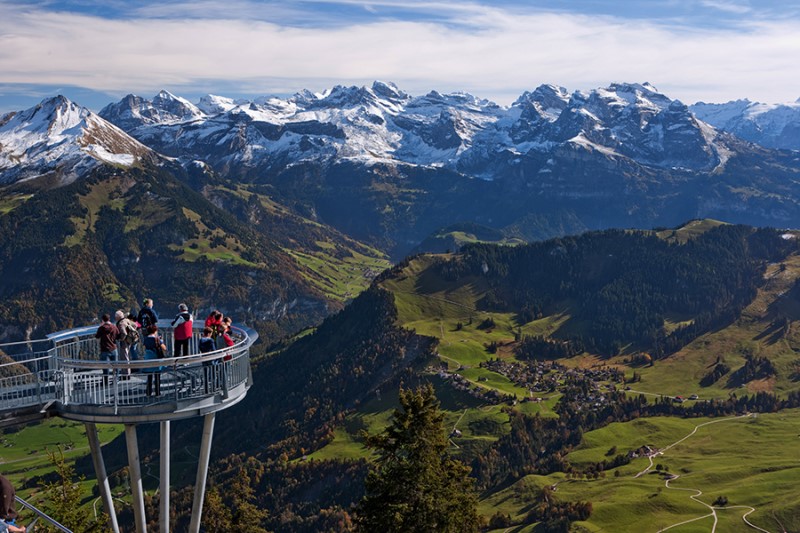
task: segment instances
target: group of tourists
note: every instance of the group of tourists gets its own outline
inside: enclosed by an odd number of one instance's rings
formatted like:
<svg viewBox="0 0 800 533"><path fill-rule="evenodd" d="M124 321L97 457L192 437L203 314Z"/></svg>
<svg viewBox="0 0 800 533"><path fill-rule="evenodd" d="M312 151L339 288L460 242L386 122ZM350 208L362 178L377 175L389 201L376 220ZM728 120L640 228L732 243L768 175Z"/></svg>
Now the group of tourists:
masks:
<svg viewBox="0 0 800 533"><path fill-rule="evenodd" d="M158 325L159 317L153 307L153 300L148 298L143 301L142 307L137 316L132 313L127 315L121 310L116 311L113 323L109 314L102 315L102 323L94 336L100 341L100 361L138 360L140 347L144 350L142 358L146 360L163 358L167 356L167 347L159 333ZM223 315L220 311L214 310L207 318L198 345L199 353L206 353L235 345L231 335L232 319ZM178 307L178 313L171 323L174 339L172 356L177 357L190 355L190 339L192 338L194 318L186 304L182 303ZM140 370L148 374L146 394L160 396L160 380L162 367L148 367ZM131 372L130 367L120 379L129 379ZM108 384L108 370L104 370L104 383Z"/></svg>

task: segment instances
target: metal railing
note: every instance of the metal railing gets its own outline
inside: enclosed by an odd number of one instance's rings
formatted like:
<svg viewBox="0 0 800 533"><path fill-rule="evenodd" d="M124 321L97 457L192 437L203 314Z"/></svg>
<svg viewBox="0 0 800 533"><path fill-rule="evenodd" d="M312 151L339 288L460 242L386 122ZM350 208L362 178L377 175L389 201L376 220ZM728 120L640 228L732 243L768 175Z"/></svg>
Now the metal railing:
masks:
<svg viewBox="0 0 800 533"><path fill-rule="evenodd" d="M198 344L202 328L202 321L195 327L189 343L189 356L172 357L173 332L168 323L159 323L159 332L168 349L165 359L143 360L144 350L140 342L130 360L100 361L99 341L94 336L98 326L78 328L53 334L45 341L0 345L8 357L0 360L0 412L53 404L74 411L82 406L101 407L113 407L114 415L121 409L154 405L168 401L190 401L218 395L225 399L232 390L243 385L249 387L251 377L249 350L258 333L248 328L232 327L234 345L199 355Z"/></svg>
<svg viewBox="0 0 800 533"><path fill-rule="evenodd" d="M22 506L36 515L35 519L27 525L26 530L29 533L34 533L36 524L40 519L48 523L57 530L66 533L72 533L72 531L34 506L18 496L15 496L15 500Z"/></svg>

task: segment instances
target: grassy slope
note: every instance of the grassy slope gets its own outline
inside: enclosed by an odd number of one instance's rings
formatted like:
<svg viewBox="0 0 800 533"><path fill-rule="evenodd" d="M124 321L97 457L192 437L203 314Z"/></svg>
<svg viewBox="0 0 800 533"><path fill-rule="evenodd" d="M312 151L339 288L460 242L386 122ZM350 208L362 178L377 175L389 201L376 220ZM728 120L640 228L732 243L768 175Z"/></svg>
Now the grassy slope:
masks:
<svg viewBox="0 0 800 533"><path fill-rule="evenodd" d="M786 292L800 275L800 257L794 256L785 262L786 268L782 272L778 265L770 265L766 274L768 280L752 304L745 309L740 320L726 328L700 337L676 354L648 368L638 369L642 376L642 382L636 384L635 389L643 391L673 395L689 395L696 392L701 398L726 397L733 392L740 394L765 390L783 393L800 388L796 373L796 349L800 349L800 332L796 322L800 317L800 303L784 296ZM753 381L742 387L728 381L727 375L710 387L701 388L699 382L720 355L730 367L732 373L744 365L746 353L769 357L779 372L775 379ZM771 323L779 316L787 316L792 319L793 325L789 334L784 337Z"/></svg>
<svg viewBox="0 0 800 533"><path fill-rule="evenodd" d="M329 299L346 303L368 287L371 281L377 274L391 266L386 254L376 249L330 229L315 221L291 212L288 208L275 201L268 195L250 190L246 184L237 184L235 188L217 187L216 192L232 195L246 201L255 201L271 216L285 221L291 225L308 228L310 232L318 231L319 238L302 244L291 238L282 243L282 249L295 261L302 276Z"/></svg>
<svg viewBox="0 0 800 533"><path fill-rule="evenodd" d="M38 424L29 425L15 432L5 433L0 437L0 472L11 480L17 489L18 494L36 505L42 502L41 486L29 489L19 488L34 477L50 474L53 470L48 454L61 448L68 463L72 463L90 454L84 426L80 423L54 418ZM101 444L107 444L123 432L123 425L98 424L97 428ZM81 484L83 495L87 503L87 512L90 512L90 503L93 488L96 484L93 478Z"/></svg>
<svg viewBox="0 0 800 533"><path fill-rule="evenodd" d="M800 505L796 497L796 481L800 472L795 453L800 410L750 417L726 419L698 429L696 434L655 458L655 462L668 467L671 474L678 474L680 478L671 482L671 487L702 490L700 500L711 505L718 496L727 496L730 506L742 505L757 508L748 518L755 524L769 530L779 529L775 517L790 531L800 530ZM647 467L648 459L640 458L621 468L619 478L611 471L599 480L566 480L564 475L529 476L481 501L481 512L492 515L497 509L517 519L523 518L533 497L524 487L534 485L540 488L558 483L555 497L564 500L591 500L595 511L585 526L591 531L652 531L710 513L708 509L688 498L694 492L666 489L663 476L652 472L635 479L634 475ZM660 417L614 424L586 434L583 445L567 457L576 465L602 459L609 448L615 445L621 453L648 443L661 449L691 433L695 426L710 419L680 419ZM720 521L717 530L728 532L751 531L740 518L747 509L719 510ZM682 532L711 530L711 518L670 530Z"/></svg>
<svg viewBox="0 0 800 533"><path fill-rule="evenodd" d="M775 336L771 324L778 313L800 321L800 304L782 296L800 275L800 257L791 257L782 270L777 264L768 267L766 284L736 324L701 337L676 354L650 367L634 369L643 377L633 388L655 394L699 394L701 398L726 397L732 392L771 390L781 393L799 388L794 374L795 348L800 349L800 328L795 326L783 339ZM516 330L535 335L552 333L569 319L568 302L556 313L524 325L516 324L513 314L474 311L486 288L482 280L475 278L452 283L438 278L428 270L433 256L420 256L401 272L381 285L394 293L400 323L422 334L438 337L440 359L450 372L460 373L474 384L523 397L527 393L500 375L478 367L479 363L495 357L514 359L509 346ZM776 527L774 522L766 526L764 510L775 511L782 521L792 523L789 514L780 512L791 500L792 490L784 484L799 473L787 464L795 444L800 413L794 411L733 422L722 427L701 428L690 445L677 446L659 461L669 465L672 472L687 470L674 487L698 486L714 496L725 494L733 504L752 505L760 510L750 518L768 529ZM593 531L644 531L700 516L705 508L689 500L685 492L666 489L658 476L630 477L647 464L641 459L620 469L623 477L587 482L571 482L558 486L560 499L588 499L595 502L595 513L586 528ZM586 434L583 446L571 453L570 460L577 464L602 460L612 445L624 452L644 444L666 445L689 433L700 420L655 418L614 425ZM385 426L395 399L384 398L350 416L331 444L314 454L315 458L366 457L357 430L379 431ZM744 353L767 355L777 366L780 374L770 382L754 381L739 389L727 386L727 376L711 387L701 389L699 381L720 354L734 371L744 364ZM458 410L442 401L449 425L454 419L464 434L453 442L466 447L489 443L502 433L475 435L464 421L488 416L507 423L497 407L468 406ZM484 495L480 512L488 516L500 510L518 518L525 515L530 501L519 501L517 485L493 495ZM622 364L627 353L608 361L590 353L561 362L571 366L616 365L634 371ZM743 510L720 511L718 531L745 531L741 518ZM702 221L662 236L684 240L719 224L714 221ZM546 397L543 404L521 403L515 408L550 415L558 396ZM711 518L671 529L678 532L709 531ZM563 473L545 478L532 476L524 481L544 486L564 478ZM446 382L435 382L439 396L446 397L453 392ZM484 346L493 340L501 345L497 354L489 354ZM477 326L490 315L496 324L490 331ZM668 327L674 327L692 317L669 317Z"/></svg>

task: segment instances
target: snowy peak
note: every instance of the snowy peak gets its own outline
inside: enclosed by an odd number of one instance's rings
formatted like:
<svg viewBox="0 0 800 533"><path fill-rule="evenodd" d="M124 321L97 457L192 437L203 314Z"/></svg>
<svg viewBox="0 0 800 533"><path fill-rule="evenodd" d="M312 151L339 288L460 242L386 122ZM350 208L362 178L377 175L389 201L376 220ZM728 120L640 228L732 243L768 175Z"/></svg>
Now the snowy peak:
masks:
<svg viewBox="0 0 800 533"><path fill-rule="evenodd" d="M410 99L409 95L399 90L394 84L375 81L371 87L358 87L354 86L346 87L338 85L319 95L313 95L306 91L297 94L295 101L300 105L311 109L315 108L338 109L350 109L360 107L370 108L374 107L392 110L402 105Z"/></svg>
<svg viewBox="0 0 800 533"><path fill-rule="evenodd" d="M548 85L541 85L532 92L525 92L511 105L521 108L523 114L530 120L534 120L537 118L543 118L549 121L555 120L562 111L568 106L570 97L568 90L560 86Z"/></svg>
<svg viewBox="0 0 800 533"><path fill-rule="evenodd" d="M372 92L378 97L394 102L400 102L410 99L409 95L399 89L395 84L390 82L386 83L381 81L375 81L372 86Z"/></svg>
<svg viewBox="0 0 800 533"><path fill-rule="evenodd" d="M202 97L196 107L203 113L210 116L230 111L239 105L233 99L210 94Z"/></svg>
<svg viewBox="0 0 800 533"><path fill-rule="evenodd" d="M701 120L744 139L769 148L790 149L796 150L800 149L800 102L780 104L767 104L745 100L737 100L722 104L709 104L701 102L690 107L691 111Z"/></svg>
<svg viewBox="0 0 800 533"><path fill-rule="evenodd" d="M150 101L132 94L127 95L118 103L110 104L101 110L99 115L109 121L128 131L140 126L150 124L169 124L180 123L204 118L206 115L196 106L187 100L176 96L163 89Z"/></svg>
<svg viewBox="0 0 800 533"><path fill-rule="evenodd" d="M0 183L8 183L34 177L54 171L61 173L63 183L69 182L101 162L130 167L143 158L151 156L153 152L120 129L97 115L62 96L57 96L45 100L30 109L7 115L0 127Z"/></svg>
<svg viewBox="0 0 800 533"><path fill-rule="evenodd" d="M166 90L162 90L152 99L152 106L162 114L162 120L168 120L185 121L204 117L204 115L197 106L185 99L174 95Z"/></svg>

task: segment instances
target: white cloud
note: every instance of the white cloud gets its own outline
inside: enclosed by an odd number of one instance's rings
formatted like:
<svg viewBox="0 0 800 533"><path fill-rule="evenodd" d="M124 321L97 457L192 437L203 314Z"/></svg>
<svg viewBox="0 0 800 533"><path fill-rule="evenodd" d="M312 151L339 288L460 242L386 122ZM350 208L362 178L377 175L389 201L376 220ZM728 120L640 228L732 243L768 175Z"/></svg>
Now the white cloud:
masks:
<svg viewBox="0 0 800 533"><path fill-rule="evenodd" d="M752 10L750 6L739 3L729 1L717 0L704 0L700 3L705 7L716 9L727 13L740 14L746 14L751 12Z"/></svg>
<svg viewBox="0 0 800 533"><path fill-rule="evenodd" d="M0 3L0 68L4 83L75 85L108 92L131 91L150 96L161 87L175 89L214 85L212 80L225 80L225 87L238 82L244 92L264 94L292 92L304 88L319 90L338 84L367 84L376 79L393 81L409 93L463 90L507 104L522 92L543 83L555 83L573 89L586 89L605 85L612 81L651 82L670 96L691 103L698 100L721 101L744 97L768 102L793 101L800 90L795 58L800 57L800 26L794 21L752 24L735 29L702 30L617 19L542 12L522 13L469 4L449 13L459 24L442 25L430 22L388 21L322 28L284 27L260 20L141 18L130 20L110 20L82 15L26 10ZM431 3L430 8L444 9L443 4Z"/></svg>

